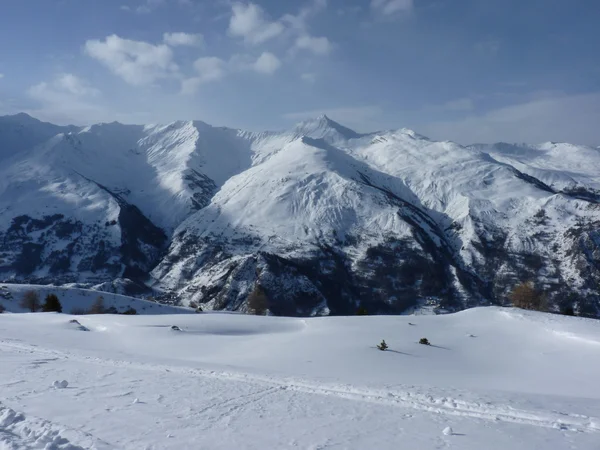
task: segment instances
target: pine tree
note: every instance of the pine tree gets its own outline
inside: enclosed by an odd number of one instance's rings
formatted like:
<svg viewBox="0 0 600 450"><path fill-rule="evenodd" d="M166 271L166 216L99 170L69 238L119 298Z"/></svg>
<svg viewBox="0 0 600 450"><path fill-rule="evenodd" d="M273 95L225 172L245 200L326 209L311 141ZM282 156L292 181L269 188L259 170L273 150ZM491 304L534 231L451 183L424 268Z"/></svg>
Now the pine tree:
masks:
<svg viewBox="0 0 600 450"><path fill-rule="evenodd" d="M252 292L248 297L248 307L251 312L256 315L265 315L268 309L269 301L265 291L259 284L257 284Z"/></svg>
<svg viewBox="0 0 600 450"><path fill-rule="evenodd" d="M62 313L62 306L60 302L58 297L54 294L48 294L42 307L42 311L45 312L55 312Z"/></svg>

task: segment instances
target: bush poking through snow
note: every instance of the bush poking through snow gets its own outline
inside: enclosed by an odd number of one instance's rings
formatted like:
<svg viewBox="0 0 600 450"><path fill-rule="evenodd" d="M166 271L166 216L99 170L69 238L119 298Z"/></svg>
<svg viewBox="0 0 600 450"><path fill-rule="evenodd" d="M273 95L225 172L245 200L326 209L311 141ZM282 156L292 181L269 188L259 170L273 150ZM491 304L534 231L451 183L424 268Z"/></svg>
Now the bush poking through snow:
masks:
<svg viewBox="0 0 600 450"><path fill-rule="evenodd" d="M89 314L105 314L106 310L104 303L104 298L101 296L99 296L90 307Z"/></svg>
<svg viewBox="0 0 600 450"><path fill-rule="evenodd" d="M545 295L541 291L537 290L532 282L525 282L517 285L509 295L509 297L514 307L530 310L540 311L544 312L547 311L547 300Z"/></svg>
<svg viewBox="0 0 600 450"><path fill-rule="evenodd" d="M42 311L45 312L55 312L62 313L62 306L60 302L58 297L54 294L48 294L42 307Z"/></svg>
<svg viewBox="0 0 600 450"><path fill-rule="evenodd" d="M368 314L368 312L366 308L361 306L361 307L358 308L356 312L356 315L361 316L367 316Z"/></svg>
<svg viewBox="0 0 600 450"><path fill-rule="evenodd" d="M257 284L252 292L248 297L248 309L255 315L265 315L268 309L269 303L268 298L264 289L260 284Z"/></svg>
<svg viewBox="0 0 600 450"><path fill-rule="evenodd" d="M419 340L419 344L426 345L431 345L428 339L426 338L422 338Z"/></svg>
<svg viewBox="0 0 600 450"><path fill-rule="evenodd" d="M121 314L125 315L136 315L137 313L136 309L129 307L129 308Z"/></svg>
<svg viewBox="0 0 600 450"><path fill-rule="evenodd" d="M377 345L377 348L382 351L384 351L388 349L389 348L385 341L383 339L381 343Z"/></svg>
<svg viewBox="0 0 600 450"><path fill-rule="evenodd" d="M559 312L563 315L568 316L576 316L574 308L572 305L567 305L560 309L562 310Z"/></svg>
<svg viewBox="0 0 600 450"><path fill-rule="evenodd" d="M21 307L30 311L31 312L37 312L40 308L40 301L38 293L32 290L27 290L24 294L20 304Z"/></svg>

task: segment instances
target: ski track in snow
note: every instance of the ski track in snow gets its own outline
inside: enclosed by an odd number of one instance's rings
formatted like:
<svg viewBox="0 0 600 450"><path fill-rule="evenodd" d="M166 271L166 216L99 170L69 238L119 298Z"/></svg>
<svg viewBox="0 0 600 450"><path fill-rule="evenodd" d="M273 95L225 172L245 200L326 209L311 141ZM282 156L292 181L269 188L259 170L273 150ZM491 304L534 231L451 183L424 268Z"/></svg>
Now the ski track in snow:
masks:
<svg viewBox="0 0 600 450"><path fill-rule="evenodd" d="M46 360L67 360L107 367L124 368L144 371L169 372L187 376L216 379L255 385L261 387L258 391L236 397L209 405L193 414L200 415L214 408L226 408L219 414L220 418L230 415L236 410L266 397L279 391L286 391L334 397L351 401L371 403L438 414L465 417L497 422L504 422L585 433L589 432L600 433L600 419L574 413L524 410L514 408L509 405L484 402L470 402L454 398L450 395L436 397L408 390L400 391L363 388L359 386L340 384L317 384L307 380L222 371L133 362L121 360L81 356L74 354L6 340L0 340L0 347L23 353L33 353L51 356ZM50 447L60 449L64 447Z"/></svg>

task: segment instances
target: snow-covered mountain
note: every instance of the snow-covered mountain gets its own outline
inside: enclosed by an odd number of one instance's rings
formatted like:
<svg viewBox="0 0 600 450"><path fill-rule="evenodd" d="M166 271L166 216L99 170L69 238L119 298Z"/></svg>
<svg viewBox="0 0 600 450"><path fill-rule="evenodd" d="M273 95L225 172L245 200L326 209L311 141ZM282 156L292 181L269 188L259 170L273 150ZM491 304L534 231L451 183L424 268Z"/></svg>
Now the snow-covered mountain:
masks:
<svg viewBox="0 0 600 450"><path fill-rule="evenodd" d="M600 150L589 147L550 143L535 146L506 144L462 146L451 142L435 142L406 129L366 134L357 133L324 116L298 124L289 131L256 133L211 126L201 122L175 122L166 126L102 124L84 128L57 127L22 115L0 118L0 277L7 279L82 283L114 286L113 279L132 279L118 284L143 291L147 286L183 300L200 302L205 308L247 311L247 296L259 285L266 294L272 313L289 315L352 314L359 305L378 313L399 312L428 303L450 310L488 303L506 303L506 294L518 282L534 280L557 306L572 304L582 313L599 316L600 248Z"/></svg>

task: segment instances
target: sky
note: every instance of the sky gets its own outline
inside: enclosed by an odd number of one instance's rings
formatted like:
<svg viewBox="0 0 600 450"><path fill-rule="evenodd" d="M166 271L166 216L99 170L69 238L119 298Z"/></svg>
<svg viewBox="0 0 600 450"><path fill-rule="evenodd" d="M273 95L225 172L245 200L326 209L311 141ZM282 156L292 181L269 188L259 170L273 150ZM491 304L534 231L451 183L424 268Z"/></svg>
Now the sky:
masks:
<svg viewBox="0 0 600 450"><path fill-rule="evenodd" d="M213 125L258 130L278 130L323 113L343 124L361 132L408 127L431 138L462 143L563 141L600 146L600 8L595 0L219 0L0 0L0 115L26 112L37 118L59 124L88 124L97 122L166 123L175 120L201 120Z"/></svg>

